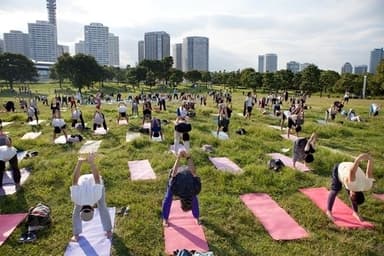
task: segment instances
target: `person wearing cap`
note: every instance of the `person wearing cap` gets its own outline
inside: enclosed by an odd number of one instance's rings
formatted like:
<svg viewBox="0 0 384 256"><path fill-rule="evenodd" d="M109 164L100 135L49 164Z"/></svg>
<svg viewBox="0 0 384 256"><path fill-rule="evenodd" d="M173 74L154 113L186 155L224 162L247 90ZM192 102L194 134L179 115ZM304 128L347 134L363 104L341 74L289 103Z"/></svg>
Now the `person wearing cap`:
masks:
<svg viewBox="0 0 384 256"><path fill-rule="evenodd" d="M112 227L110 215L105 202L105 190L102 178L94 162L95 156L94 154L90 154L87 158L83 157L79 157L75 169L74 169L72 185L70 188L71 195L71 199L75 204L72 216L72 220L73 234L72 241L78 241L79 236L82 232L82 221L88 221L92 220L94 212L94 205L97 204L102 225L107 237L112 238ZM86 161L89 163L93 174L85 174L80 176L81 164Z"/></svg>
<svg viewBox="0 0 384 256"><path fill-rule="evenodd" d="M171 170L166 193L163 201L162 208L162 212L163 224L168 227L168 221L171 207L172 203L173 195L180 197L181 209L186 212L191 210L193 216L196 220L198 224L200 223L199 218L199 207L197 195L201 192L201 180L197 175L195 166L191 157L186 151L180 151L177 156L176 160ZM182 158L185 158L187 162L187 166L180 166L180 162Z"/></svg>
<svg viewBox="0 0 384 256"><path fill-rule="evenodd" d="M20 170L18 165L17 150L12 146L12 142L11 138L7 135L3 133L2 129L2 125L0 125L0 190L2 189L3 179L3 175L6 169L6 162L9 161L10 167L12 171L12 176L15 184L16 190L19 190L20 186L20 181L21 177Z"/></svg>
<svg viewBox="0 0 384 256"><path fill-rule="evenodd" d="M367 191L371 189L373 185L373 159L369 154L363 153L355 158L354 162L342 162L335 165L332 172L332 183L330 192L328 197L327 204L327 209L326 213L329 218L333 221L332 210L335 199L338 193L342 188L343 184L347 192L352 205L353 215L358 221L363 221L358 212L358 205L363 203L365 199L364 196L363 191ZM359 166L360 162L367 160L367 165L365 173L363 171Z"/></svg>
<svg viewBox="0 0 384 256"><path fill-rule="evenodd" d="M311 137L309 138L299 138L294 141L293 148L293 167L296 168L296 162L299 161L304 161L304 166L306 162L307 163L313 162L314 159L313 154L315 151L315 145L317 137L315 133L312 133Z"/></svg>

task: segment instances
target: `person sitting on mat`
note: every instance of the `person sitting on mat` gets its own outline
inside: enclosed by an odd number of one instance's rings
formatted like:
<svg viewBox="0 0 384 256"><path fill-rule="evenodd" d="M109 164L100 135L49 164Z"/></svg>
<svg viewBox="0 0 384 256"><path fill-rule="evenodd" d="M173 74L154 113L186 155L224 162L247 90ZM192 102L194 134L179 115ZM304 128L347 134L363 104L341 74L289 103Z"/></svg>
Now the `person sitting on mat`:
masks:
<svg viewBox="0 0 384 256"><path fill-rule="evenodd" d="M173 166L171 170L166 193L163 201L162 208L162 212L163 224L168 227L168 221L171 207L172 203L173 195L180 197L181 209L186 212L192 210L192 213L198 224L200 224L199 217L199 207L197 195L201 192L201 181L197 174L193 161L190 155L185 151L180 151ZM180 166L181 158L185 158L187 162L187 166Z"/></svg>
<svg viewBox="0 0 384 256"><path fill-rule="evenodd" d="M81 125L81 129L85 129L85 125L81 110L77 107L74 107L74 108L71 115L72 123L72 127L75 128L76 128L76 124L80 121Z"/></svg>
<svg viewBox="0 0 384 256"><path fill-rule="evenodd" d="M361 122L361 119L359 115L356 115L358 114L354 111L356 110L350 109L347 114L347 120Z"/></svg>
<svg viewBox="0 0 384 256"><path fill-rule="evenodd" d="M99 127L103 126L104 130L107 131L107 127L104 114L101 112L100 105L97 105L96 108L93 119L94 124L93 125L93 131L94 131Z"/></svg>
<svg viewBox="0 0 384 256"><path fill-rule="evenodd" d="M74 241L78 241L79 237L82 232L82 221L89 221L93 219L94 211L94 206L96 203L98 209L102 225L107 237L112 238L112 227L111 218L105 202L105 190L102 178L99 173L94 160L96 155L90 153L87 158L80 156L74 169L72 185L70 188L71 200L75 203L72 218L73 236L71 240ZM85 174L80 176L81 164L87 160L91 168L93 174Z"/></svg>
<svg viewBox="0 0 384 256"><path fill-rule="evenodd" d="M358 212L358 205L363 203L365 199L364 196L363 191L367 191L371 189L373 185L373 159L369 154L363 153L355 158L354 162L342 162L335 165L332 172L332 183L330 192L328 197L327 204L327 209L326 213L329 218L333 221L332 210L335 199L338 193L342 188L343 184L349 196L351 203L353 211L353 215L358 221L363 221ZM367 165L365 174L359 166L360 162L367 160Z"/></svg>
<svg viewBox="0 0 384 256"><path fill-rule="evenodd" d="M10 167L12 171L12 175L15 185L16 190L20 190L20 181L21 177L20 170L18 165L17 150L12 146L12 142L11 138L7 135L3 133L1 124L0 126L0 190L2 190L3 180L3 175L6 169L6 162L9 161Z"/></svg>
<svg viewBox="0 0 384 256"><path fill-rule="evenodd" d="M294 141L293 152L293 167L296 168L296 162L299 161L304 161L304 165L307 163L313 162L314 159L313 154L315 151L315 145L317 137L318 136L314 133L313 132L311 136L308 140L308 138L299 138Z"/></svg>
<svg viewBox="0 0 384 256"><path fill-rule="evenodd" d="M163 134L161 128L161 122L159 118L153 117L151 123L151 125L149 135L150 139L152 139L152 137L159 138L157 137L161 137L161 140L163 140Z"/></svg>
<svg viewBox="0 0 384 256"><path fill-rule="evenodd" d="M117 123L119 123L120 119L126 120L128 125L128 122L127 107L125 103L123 102L119 102L118 107L118 116Z"/></svg>
<svg viewBox="0 0 384 256"><path fill-rule="evenodd" d="M62 119L60 115L60 111L56 111L54 116L52 120L52 126L54 127L53 136L53 142L55 141L56 137L56 135L62 132L63 132L64 135L66 140L66 142L68 138L66 130L66 124L64 120L65 119Z"/></svg>

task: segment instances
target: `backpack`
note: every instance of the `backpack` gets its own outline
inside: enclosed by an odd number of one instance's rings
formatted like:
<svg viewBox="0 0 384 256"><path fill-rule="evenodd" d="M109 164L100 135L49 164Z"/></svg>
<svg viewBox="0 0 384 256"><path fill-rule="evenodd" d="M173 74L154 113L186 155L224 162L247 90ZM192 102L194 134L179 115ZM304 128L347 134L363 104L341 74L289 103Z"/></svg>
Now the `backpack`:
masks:
<svg viewBox="0 0 384 256"><path fill-rule="evenodd" d="M52 220L51 219L50 212L51 214L51 209L47 205L40 203L39 203L34 207L30 207L28 215L26 221L26 225L28 229L28 231L34 231L43 229L51 225Z"/></svg>
<svg viewBox="0 0 384 256"><path fill-rule="evenodd" d="M272 159L268 161L268 168L275 171L276 172L281 171L279 170L285 166L283 162L279 159Z"/></svg>

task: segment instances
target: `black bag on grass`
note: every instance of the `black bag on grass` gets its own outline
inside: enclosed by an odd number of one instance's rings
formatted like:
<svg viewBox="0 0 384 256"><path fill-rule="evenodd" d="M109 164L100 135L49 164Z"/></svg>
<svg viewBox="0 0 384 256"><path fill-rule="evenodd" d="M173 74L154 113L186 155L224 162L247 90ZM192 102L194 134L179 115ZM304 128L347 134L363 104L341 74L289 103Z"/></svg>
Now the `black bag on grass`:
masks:
<svg viewBox="0 0 384 256"><path fill-rule="evenodd" d="M28 229L28 231L34 231L43 229L50 226L52 221L51 222L51 217L50 215L51 211L49 207L47 205L40 203L38 203L35 207L31 207L28 214L26 222L26 225Z"/></svg>
<svg viewBox="0 0 384 256"><path fill-rule="evenodd" d="M285 166L283 162L279 159L272 159L268 161L268 165L269 169L273 170L277 172L281 170L281 168L283 168Z"/></svg>

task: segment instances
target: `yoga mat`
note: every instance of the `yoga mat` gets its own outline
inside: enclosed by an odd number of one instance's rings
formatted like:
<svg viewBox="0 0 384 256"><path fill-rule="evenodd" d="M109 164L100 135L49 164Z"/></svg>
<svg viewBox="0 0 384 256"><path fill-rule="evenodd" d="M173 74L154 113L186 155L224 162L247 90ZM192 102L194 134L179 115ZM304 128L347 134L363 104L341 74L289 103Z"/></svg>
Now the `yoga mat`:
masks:
<svg viewBox="0 0 384 256"><path fill-rule="evenodd" d="M3 185L2 183L3 188L2 191L0 187L0 196L9 195L16 193L15 183L14 182L12 174L12 171L7 171L3 173ZM20 184L23 185L28 178L30 174L30 170L26 168L21 168L20 171L21 177Z"/></svg>
<svg viewBox="0 0 384 256"><path fill-rule="evenodd" d="M294 140L298 139L298 137L292 134L290 134L289 139L287 134L281 134L281 136L285 139L291 140L292 141L296 141Z"/></svg>
<svg viewBox="0 0 384 256"><path fill-rule="evenodd" d="M128 161L128 165L130 173L131 179L132 180L141 180L156 179L156 175L153 170L148 160L137 160L135 161Z"/></svg>
<svg viewBox="0 0 384 256"><path fill-rule="evenodd" d="M20 139L25 140L32 139L36 139L38 137L43 133L41 132L28 132Z"/></svg>
<svg viewBox="0 0 384 256"><path fill-rule="evenodd" d="M136 133L134 132L130 133L132 132L127 132L126 135L126 142L130 142L137 138L139 138L141 135L141 133Z"/></svg>
<svg viewBox="0 0 384 256"><path fill-rule="evenodd" d="M268 125L268 127L278 130L281 130L281 127L280 126L272 125ZM284 126L282 130L286 130L286 129Z"/></svg>
<svg viewBox="0 0 384 256"><path fill-rule="evenodd" d="M225 140L229 139L229 138L228 134L222 131L219 131L219 136L217 136L217 131L213 131L211 132L213 136L221 140Z"/></svg>
<svg viewBox="0 0 384 256"><path fill-rule="evenodd" d="M225 157L209 157L209 160L214 164L217 169L224 171L230 172L235 174L243 172L242 171L242 169L237 165L229 159Z"/></svg>
<svg viewBox="0 0 384 256"><path fill-rule="evenodd" d="M380 200L384 201L384 194L373 194L373 198L374 197Z"/></svg>
<svg viewBox="0 0 384 256"><path fill-rule="evenodd" d="M94 129L94 134L97 135L106 135L108 131L108 129L106 130L102 127L97 128L95 131Z"/></svg>
<svg viewBox="0 0 384 256"><path fill-rule="evenodd" d="M179 152L182 151L188 151L183 144L178 144L177 149L177 150L178 152L174 152L176 151L175 150L175 146L173 145L170 146L170 151L175 155L179 154L177 153Z"/></svg>
<svg viewBox="0 0 384 256"><path fill-rule="evenodd" d="M315 121L319 124L325 125L328 123L324 120L319 119Z"/></svg>
<svg viewBox="0 0 384 256"><path fill-rule="evenodd" d="M17 151L17 155L18 161L19 161L23 160L26 156L28 152L29 151L19 151L18 153Z"/></svg>
<svg viewBox="0 0 384 256"><path fill-rule="evenodd" d="M0 215L0 247L12 233L19 224L26 218L27 214L28 213L19 213L15 214L6 214Z"/></svg>
<svg viewBox="0 0 384 256"><path fill-rule="evenodd" d="M118 125L128 125L128 123L126 119L123 119L118 121Z"/></svg>
<svg viewBox="0 0 384 256"><path fill-rule="evenodd" d="M339 227L346 228L372 228L374 225L368 222L361 222L352 216L353 211L343 201L338 198L336 198L333 208L332 212L334 220L334 224ZM327 202L329 191L325 187L315 188L298 189L308 197L324 212L326 212Z"/></svg>
<svg viewBox="0 0 384 256"><path fill-rule="evenodd" d="M13 123L14 122L2 122L2 126L4 127Z"/></svg>
<svg viewBox="0 0 384 256"><path fill-rule="evenodd" d="M87 123L84 123L84 126L86 127L82 127L81 123L76 123L75 126L76 129L83 129L87 127Z"/></svg>
<svg viewBox="0 0 384 256"><path fill-rule="evenodd" d="M264 227L274 240L293 240L298 239L305 238L309 236L305 229L304 229L283 209L267 194L263 193L251 193L239 196L244 203L251 211L257 219L261 222Z"/></svg>
<svg viewBox="0 0 384 256"><path fill-rule="evenodd" d="M284 165L293 169L294 169L293 165L293 161L292 158L291 158L279 153L272 153L266 154L274 159L280 159L284 164ZM302 163L297 161L296 164L296 169L303 172L306 172L312 170L308 167L307 167Z"/></svg>
<svg viewBox="0 0 384 256"><path fill-rule="evenodd" d="M96 153L98 150L100 146L101 142L101 140L93 141L95 140L88 140L90 141L86 141L82 146L79 151L79 154L85 154Z"/></svg>
<svg viewBox="0 0 384 256"><path fill-rule="evenodd" d="M150 129L151 127L151 123L147 122L143 124L143 129Z"/></svg>
<svg viewBox="0 0 384 256"><path fill-rule="evenodd" d="M30 125L34 126L42 123L46 121L44 120L39 120L37 124L36 120L34 120L29 122L28 121L28 125Z"/></svg>
<svg viewBox="0 0 384 256"><path fill-rule="evenodd" d="M54 144L66 144L67 142L66 137L65 139L65 135L62 135L58 137L54 140ZM72 135L68 134L68 138Z"/></svg>
<svg viewBox="0 0 384 256"><path fill-rule="evenodd" d="M157 142L161 142L164 140L160 137L162 136L155 137L153 136L152 135L151 140Z"/></svg>
<svg viewBox="0 0 384 256"><path fill-rule="evenodd" d="M191 211L187 212L182 211L179 200L176 200L172 203L168 227L164 227L165 251L167 255L173 255L173 252L178 249L183 249L200 251L205 252L209 250L209 249L202 226L197 224L195 218L193 218Z"/></svg>
<svg viewBox="0 0 384 256"><path fill-rule="evenodd" d="M80 256L87 255L85 256L96 255L105 256L111 254L111 240L106 237L102 225L97 207L94 212L94 216L92 220L87 222L82 222L83 233L81 233L79 241L75 242L69 242L64 255L67 256ZM111 217L112 227L114 226L115 212L115 207L111 208L108 208Z"/></svg>

